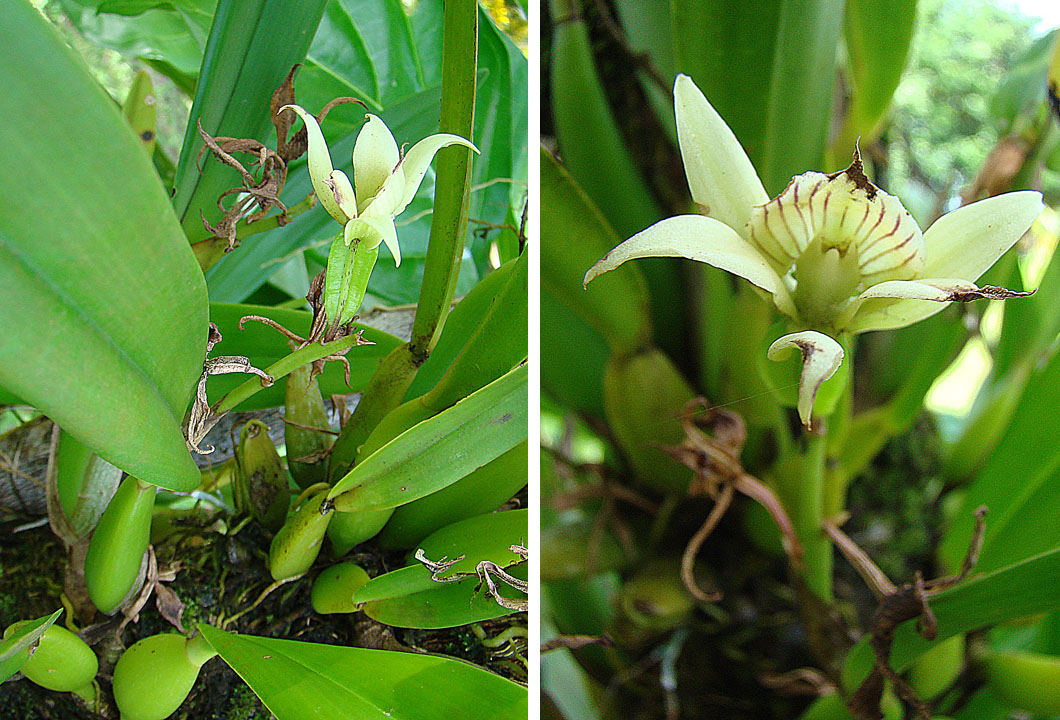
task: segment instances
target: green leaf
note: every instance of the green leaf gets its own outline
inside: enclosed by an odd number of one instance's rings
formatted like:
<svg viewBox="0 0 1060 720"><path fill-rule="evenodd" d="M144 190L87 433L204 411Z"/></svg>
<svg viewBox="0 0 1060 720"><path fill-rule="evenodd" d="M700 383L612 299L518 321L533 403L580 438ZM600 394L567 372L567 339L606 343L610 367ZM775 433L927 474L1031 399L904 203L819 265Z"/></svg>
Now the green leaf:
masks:
<svg viewBox="0 0 1060 720"><path fill-rule="evenodd" d="M205 0L192 12L190 7L180 11L159 4L134 15L114 15L103 9L109 3L99 0L58 0L71 22L86 39L102 47L142 59L175 81L182 90L193 91L200 64L213 9L209 0Z"/></svg>
<svg viewBox="0 0 1060 720"><path fill-rule="evenodd" d="M410 560L410 566L376 577L353 594L354 603L365 603L364 611L369 617L389 625L424 629L454 627L513 614L513 610L502 607L480 587L478 578L473 576L446 583L434 581L430 571L418 561ZM503 568L515 563L522 563L508 571L515 576L526 580L527 565L508 547L524 543L528 531L528 510L516 510L481 515L449 525L433 533L418 544L427 559L437 562L444 558L454 559L463 555L463 559L441 575L448 578L455 573L475 573L478 563L488 560ZM525 598L524 594L499 581L498 588L502 596L513 599Z"/></svg>
<svg viewBox="0 0 1060 720"><path fill-rule="evenodd" d="M851 96L834 149L834 156L846 158L860 135L863 146L877 137L907 61L916 19L917 0L847 0L845 4L844 35L847 51Z"/></svg>
<svg viewBox="0 0 1060 720"><path fill-rule="evenodd" d="M239 319L247 315L258 315L270 318L304 338L311 327L312 317L309 312L252 305L236 305L221 303L210 303L211 320L218 325L223 340L214 348L214 354L245 355L258 368L268 367L290 354L289 342L277 332L261 323L249 321L239 330ZM350 363L351 374L350 387L346 385L341 363L328 363L318 381L322 395L347 394L364 388L386 354L402 342L383 331L354 322L354 327L362 331L362 336L374 344L354 347L346 356ZM260 391L236 408L242 411L281 406L285 403L283 383L278 383ZM245 377L238 374L212 375L207 382L208 397L216 400L245 382Z"/></svg>
<svg viewBox="0 0 1060 720"><path fill-rule="evenodd" d="M337 509L344 511L379 510L398 506L429 494L453 483L512 448L527 437L527 366L523 364L439 414L414 426L361 461L332 488L328 497L334 499Z"/></svg>
<svg viewBox="0 0 1060 720"><path fill-rule="evenodd" d="M22 626L0 642L0 684L20 670L23 663L29 659L28 655L20 659L15 658L19 653L33 645L59 617L64 610L60 609L49 616L45 616L32 621Z"/></svg>
<svg viewBox="0 0 1060 720"><path fill-rule="evenodd" d="M0 385L53 418L65 430L109 462L146 481L170 489L189 490L201 480L184 444L180 423L203 365L207 324L206 288L151 162L115 106L52 27L27 3L4 3L0 21L13 35L0 48L0 59L9 74L0 103L5 122L0 133L0 302L8 316L0 343Z"/></svg>
<svg viewBox="0 0 1060 720"><path fill-rule="evenodd" d="M698 0L672 0L676 69L690 75L745 147L769 195L779 194L791 177L809 170L822 170L833 95L836 57L843 20L843 0L768 0L752 3L733 2L705 3Z"/></svg>
<svg viewBox="0 0 1060 720"><path fill-rule="evenodd" d="M1046 366L1031 377L998 444L967 489L962 504L944 535L940 555L946 567L955 568L960 564L974 525L973 510L983 504L989 509L984 540L979 566L985 570L992 570L1060 545L1060 527L1051 513L1060 501L1060 485L1055 481L1060 469L1060 446L1056 442L1056 409L1060 401L1060 355L1054 355Z"/></svg>
<svg viewBox="0 0 1060 720"><path fill-rule="evenodd" d="M541 248L541 289L566 305L605 338L616 353L630 353L647 345L651 335L647 291L642 274L634 264L628 264L598 278L586 289L582 284L587 269L622 241L577 183L549 152L541 149L541 204L543 209Z"/></svg>
<svg viewBox="0 0 1060 720"><path fill-rule="evenodd" d="M220 218L216 203L220 193L240 183L237 171L211 159L204 160L201 173L195 165L203 142L198 131L198 122L210 135L257 139L263 142L272 142L274 137L270 106L271 97L293 66L303 60L324 10L326 0L308 0L294 4L281 0L220 0L215 11L175 177L173 205L189 240L193 242L207 238L200 212L213 224Z"/></svg>
<svg viewBox="0 0 1060 720"><path fill-rule="evenodd" d="M199 630L226 663L240 675L279 720L372 720L447 717L490 720L525 718L528 712L527 689L469 663L437 656L346 647L230 634L200 623Z"/></svg>
<svg viewBox="0 0 1060 720"><path fill-rule="evenodd" d="M443 332L438 343L426 361L419 369L405 396L406 401L428 393L439 381L476 331L492 305L495 296L506 286L515 265L515 260L506 263L484 277L453 309L448 315Z"/></svg>
<svg viewBox="0 0 1060 720"><path fill-rule="evenodd" d="M947 638L1018 618L1060 609L1060 550L1054 550L983 575L974 576L954 587L943 591L928 600L938 623L938 636L935 642L927 641L915 632L915 622L906 622L896 630L890 666L900 673L906 669L922 654ZM843 683L849 692L856 688L872 667L873 654L866 636L850 651L843 670Z"/></svg>
<svg viewBox="0 0 1060 720"><path fill-rule="evenodd" d="M552 0L549 4L553 20L553 36L551 50L551 96L556 135L565 166L588 196L609 220L619 235L628 237L662 218L661 210L628 152L610 109L604 89L595 68L586 23L570 0Z"/></svg>

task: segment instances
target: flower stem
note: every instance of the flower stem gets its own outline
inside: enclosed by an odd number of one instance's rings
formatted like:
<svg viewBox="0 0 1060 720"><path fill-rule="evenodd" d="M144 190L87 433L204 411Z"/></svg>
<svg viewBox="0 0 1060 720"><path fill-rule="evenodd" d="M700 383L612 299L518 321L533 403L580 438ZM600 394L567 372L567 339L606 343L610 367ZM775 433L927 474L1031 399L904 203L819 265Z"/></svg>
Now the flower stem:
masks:
<svg viewBox="0 0 1060 720"><path fill-rule="evenodd" d="M803 548L804 575L808 587L821 599L827 602L832 600L833 557L831 543L821 526L824 508L824 491L826 472L827 434L808 434L805 454L800 457L801 479L793 510L793 523Z"/></svg>

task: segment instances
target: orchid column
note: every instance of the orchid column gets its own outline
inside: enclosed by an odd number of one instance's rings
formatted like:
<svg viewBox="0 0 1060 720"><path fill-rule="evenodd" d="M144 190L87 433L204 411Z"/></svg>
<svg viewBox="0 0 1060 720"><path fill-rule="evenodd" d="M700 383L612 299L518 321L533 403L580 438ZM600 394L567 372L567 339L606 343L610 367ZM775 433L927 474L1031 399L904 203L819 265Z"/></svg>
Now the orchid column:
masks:
<svg viewBox="0 0 1060 720"><path fill-rule="evenodd" d="M780 195L770 201L752 164L732 132L688 76L679 75L674 89L678 137L689 187L701 214L669 217L625 241L587 271L585 283L633 258L681 256L711 265L747 279L764 302L770 303L779 315L777 330L765 354L772 361L801 356L801 364L788 364L797 393L788 393L783 364L765 373L780 402L794 405L808 435L774 466L776 483L805 550L805 579L812 590L825 600L831 597L831 547L820 526L823 506L842 507L842 500L823 498L825 417L832 411L850 376L844 350L854 333L902 327L934 315L950 302L966 302L980 298L1005 299L1024 294L973 283L1028 230L1043 208L1039 192L1010 193L969 205L941 218L924 233L897 198L875 187L865 175L858 155L848 169L832 174L808 172L793 179Z"/></svg>

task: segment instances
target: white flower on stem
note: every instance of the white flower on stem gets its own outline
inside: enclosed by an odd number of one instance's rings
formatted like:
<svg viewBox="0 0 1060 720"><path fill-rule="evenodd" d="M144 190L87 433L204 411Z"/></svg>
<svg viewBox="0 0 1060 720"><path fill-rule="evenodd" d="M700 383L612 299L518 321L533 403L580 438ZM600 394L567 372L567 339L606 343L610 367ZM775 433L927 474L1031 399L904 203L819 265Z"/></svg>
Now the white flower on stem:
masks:
<svg viewBox="0 0 1060 720"><path fill-rule="evenodd" d="M951 302L966 302L980 298L1003 299L1028 294L974 284L1029 228L1043 209L1040 192L1011 192L966 206L940 218L924 233L898 199L875 187L865 175L858 154L850 168L833 174L811 172L795 177L782 193L770 201L756 171L731 130L688 76L678 75L675 86L675 107L679 142L690 191L702 214L666 218L620 244L586 272L585 283L631 259L647 257L686 257L744 277L789 320L793 332L775 341L767 357L779 360L791 346L802 350L804 362L797 407L804 424L809 425L815 392L842 364L842 348L831 336L902 327L930 317Z"/></svg>
<svg viewBox="0 0 1060 720"><path fill-rule="evenodd" d="M308 139L308 162L311 181L316 195L329 214L345 228L345 241L348 246L356 237L366 241L371 249L384 242L394 257L396 265L400 265L400 252L394 220L412 201L436 153L443 147L456 144L478 151L470 141L453 134L436 134L419 141L403 155L387 125L377 115L369 114L356 139L353 154L354 184L343 171L334 169L321 129L314 116L298 105L285 105L280 111L290 109L297 113L305 123Z"/></svg>

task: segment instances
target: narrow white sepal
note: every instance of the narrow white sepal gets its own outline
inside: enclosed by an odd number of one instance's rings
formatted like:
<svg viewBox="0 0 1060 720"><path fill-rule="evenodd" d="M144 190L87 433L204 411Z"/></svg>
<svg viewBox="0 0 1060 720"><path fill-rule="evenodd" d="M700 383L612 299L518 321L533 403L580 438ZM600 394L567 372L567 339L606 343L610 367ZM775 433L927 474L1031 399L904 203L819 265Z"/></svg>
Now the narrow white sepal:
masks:
<svg viewBox="0 0 1060 720"><path fill-rule="evenodd" d="M335 200L347 221L358 216L357 201L354 190L347 175L340 170L333 170L326 183L331 190Z"/></svg>
<svg viewBox="0 0 1060 720"><path fill-rule="evenodd" d="M348 219L339 206L327 182L330 178L333 167L325 140L319 125L314 116L299 105L284 105L278 112L290 109L301 117L307 130L308 150L308 164L312 185L318 199L332 217L341 224L345 224Z"/></svg>
<svg viewBox="0 0 1060 720"><path fill-rule="evenodd" d="M827 380L833 376L840 366L844 357L843 348L836 340L822 333L814 331L803 331L782 336L772 343L767 352L768 360L781 361L790 354L790 350L797 349L802 355L802 371L798 390L797 411L805 427L810 430L814 402L820 386Z"/></svg>
<svg viewBox="0 0 1060 720"><path fill-rule="evenodd" d="M367 114L365 123L361 128L356 140L353 152L354 181L357 192L357 201L360 207L364 207L368 201L377 195L400 161L400 153L394 137L385 123L377 115Z"/></svg>
<svg viewBox="0 0 1060 720"><path fill-rule="evenodd" d="M414 145L406 154L401 164L401 170L404 174L404 192L397 205L394 215L400 214L413 199L436 153L442 148L450 145L457 144L468 148L477 154L479 150L468 140L453 134L435 134L424 139Z"/></svg>
<svg viewBox="0 0 1060 720"><path fill-rule="evenodd" d="M1017 242L1038 217L1044 207L1040 193L1032 190L1007 193L970 204L940 217L924 234L926 264L923 275L930 277L958 277L974 282Z"/></svg>
<svg viewBox="0 0 1060 720"><path fill-rule="evenodd" d="M400 266L401 258L400 249L393 217L389 215L362 215L359 219L373 228L380 238L390 251L395 261L395 267ZM379 240L375 240L373 246L378 245Z"/></svg>
<svg viewBox="0 0 1060 720"><path fill-rule="evenodd" d="M1024 296L1031 293L1008 290L1002 287L986 286L980 287L970 281L959 279L924 278L912 281L893 281L881 283L866 290L851 305L853 320L845 324L846 329L855 332L898 328L923 320L939 312L950 302L970 302L981 299L1005 300Z"/></svg>
<svg viewBox="0 0 1060 720"><path fill-rule="evenodd" d="M753 166L733 132L711 105L689 76L681 74L677 77L674 88L676 121L679 143L686 175L693 199L706 209L706 214L741 232L749 219L752 207L766 203L769 199Z"/></svg>
<svg viewBox="0 0 1060 720"><path fill-rule="evenodd" d="M773 295L778 308L785 313L794 308L788 290L765 257L733 229L716 219L699 215L682 215L662 220L620 244L589 269L584 278L584 284L630 260L647 257L682 257L705 263L740 276Z"/></svg>

